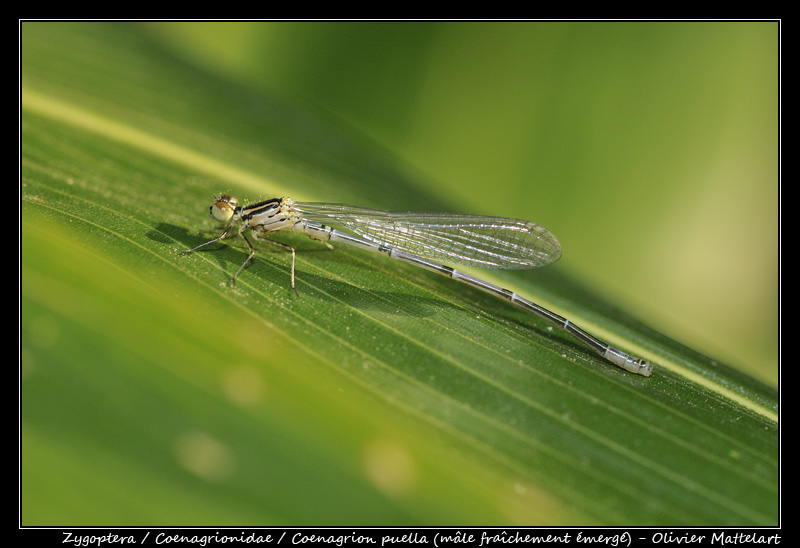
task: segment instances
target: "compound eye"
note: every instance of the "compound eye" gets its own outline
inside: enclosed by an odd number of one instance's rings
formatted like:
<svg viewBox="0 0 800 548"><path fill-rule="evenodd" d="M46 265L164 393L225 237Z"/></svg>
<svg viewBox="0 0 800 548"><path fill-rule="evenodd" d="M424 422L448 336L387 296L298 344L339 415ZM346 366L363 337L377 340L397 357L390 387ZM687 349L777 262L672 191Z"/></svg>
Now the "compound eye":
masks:
<svg viewBox="0 0 800 548"><path fill-rule="evenodd" d="M210 216L215 220L221 223L228 223L232 218L238 205L238 200L234 197L230 195L220 195L215 203L210 208Z"/></svg>

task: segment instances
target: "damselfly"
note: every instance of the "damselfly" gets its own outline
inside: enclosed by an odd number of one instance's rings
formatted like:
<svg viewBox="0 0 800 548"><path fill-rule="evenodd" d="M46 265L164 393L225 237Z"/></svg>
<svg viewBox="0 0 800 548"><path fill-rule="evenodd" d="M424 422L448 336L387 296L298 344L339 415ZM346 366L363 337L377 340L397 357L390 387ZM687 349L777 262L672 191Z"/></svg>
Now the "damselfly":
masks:
<svg viewBox="0 0 800 548"><path fill-rule="evenodd" d="M255 239L279 245L291 251L291 288L295 290L295 249L286 244L268 239L271 234L278 232L299 232L330 246L329 242L339 242L386 255L460 281L488 293L502 298L544 319L573 336L612 363L630 372L645 376L651 376L652 364L621 351L600 340L558 315L513 292L444 265L439 262L486 268L507 269L527 269L547 266L561 257L561 247L555 236L544 227L528 221L499 217L406 211L394 212L329 203L295 202L289 198L276 198L241 207L234 196L220 194L210 208L210 216L225 226L223 232L216 238L183 252L190 253L225 238L234 226L239 225L239 234L249 247L249 254L232 278L234 282L256 251L244 232L248 228ZM340 231L335 226L353 233Z"/></svg>

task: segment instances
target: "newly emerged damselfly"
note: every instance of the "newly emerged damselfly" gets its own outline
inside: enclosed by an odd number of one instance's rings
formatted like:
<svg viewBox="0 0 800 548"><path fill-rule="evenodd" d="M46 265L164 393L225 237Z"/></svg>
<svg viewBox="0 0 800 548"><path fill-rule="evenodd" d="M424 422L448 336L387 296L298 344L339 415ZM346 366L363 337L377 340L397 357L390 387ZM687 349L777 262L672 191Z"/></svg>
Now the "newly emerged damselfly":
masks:
<svg viewBox="0 0 800 548"><path fill-rule="evenodd" d="M504 299L542 318L573 336L612 363L630 372L649 377L652 372L652 363L623 352L600 340L558 315L515 293L440 263L446 263L496 269L526 269L542 267L557 261L561 255L561 247L555 236L544 227L528 221L499 217L406 211L394 212L330 203L295 202L289 198L276 198L242 206L234 196L220 194L210 208L210 216L225 226L223 232L216 238L183 252L190 253L225 238L234 226L239 225L239 234L249 247L249 254L232 278L234 282L256 251L244 231L248 229L256 240L265 240L291 250L291 288L295 290L295 250L290 246L267 238L275 232L298 232L325 243L338 242L383 254L443 275Z"/></svg>

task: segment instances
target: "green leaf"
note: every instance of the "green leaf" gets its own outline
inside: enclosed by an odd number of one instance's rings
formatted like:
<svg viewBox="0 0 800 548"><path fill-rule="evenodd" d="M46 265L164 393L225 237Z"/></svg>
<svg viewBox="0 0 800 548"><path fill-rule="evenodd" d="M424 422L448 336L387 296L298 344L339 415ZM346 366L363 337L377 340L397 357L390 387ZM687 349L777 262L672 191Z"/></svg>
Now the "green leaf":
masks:
<svg viewBox="0 0 800 548"><path fill-rule="evenodd" d="M219 234L207 213L213 193L230 190L242 201L278 196L399 209L421 202L433 209L449 209L426 186L354 133L324 115L191 67L162 49L140 28L119 24L26 23L22 24L21 165L21 524L25 525L626 525L775 525L779 515L779 400L774 390L641 325L558 272L480 274L574 320L581 327L657 364L651 379L625 373L526 312L458 283L378 255L340 247L333 251L300 235L275 237L297 248L297 297L289 288L289 253L264 244L233 288L229 279L247 255L243 241L234 238L187 256L179 253Z"/></svg>

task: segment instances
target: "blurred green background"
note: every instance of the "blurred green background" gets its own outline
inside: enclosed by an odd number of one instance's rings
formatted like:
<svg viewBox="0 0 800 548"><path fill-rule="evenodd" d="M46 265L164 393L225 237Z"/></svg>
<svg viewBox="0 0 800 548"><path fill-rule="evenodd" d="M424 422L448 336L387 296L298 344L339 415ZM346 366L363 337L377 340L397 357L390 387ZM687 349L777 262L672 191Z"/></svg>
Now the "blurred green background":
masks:
<svg viewBox="0 0 800 548"><path fill-rule="evenodd" d="M194 63L248 85L266 88L330 110L401 158L465 212L514 216L533 220L552 229L565 249L559 267L583 279L640 320L692 347L777 386L779 354L779 24L774 22L551 22L503 23L467 22L277 23L152 23L147 26L157 38Z"/></svg>

